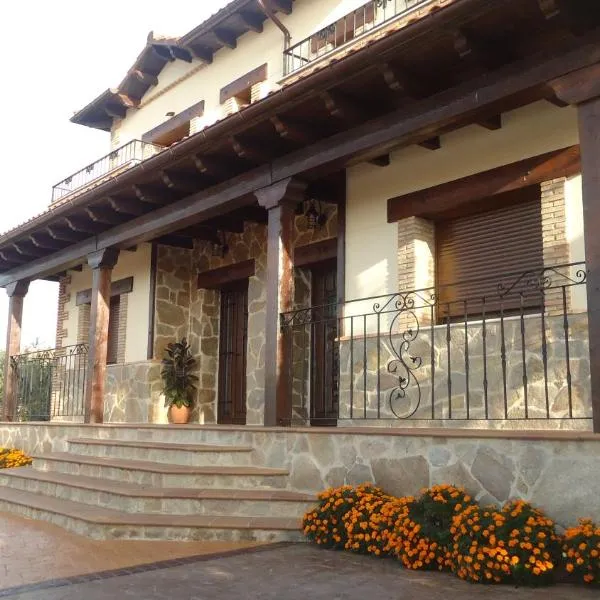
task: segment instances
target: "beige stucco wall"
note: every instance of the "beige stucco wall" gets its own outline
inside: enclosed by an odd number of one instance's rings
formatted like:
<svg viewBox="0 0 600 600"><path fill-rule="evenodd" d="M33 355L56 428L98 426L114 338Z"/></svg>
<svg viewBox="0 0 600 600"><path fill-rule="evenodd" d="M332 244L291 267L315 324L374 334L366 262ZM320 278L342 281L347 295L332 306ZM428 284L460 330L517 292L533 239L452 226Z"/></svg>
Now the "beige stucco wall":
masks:
<svg viewBox="0 0 600 600"><path fill-rule="evenodd" d="M112 276L113 281L133 276L133 291L128 295L125 362L145 361L147 357L147 337L149 322L150 270L151 245L142 243L135 252L121 251L118 262L113 271ZM67 335L63 341L63 346L77 344L78 320L79 308L76 304L76 296L79 291L91 288L92 282L92 272L86 265L81 272L72 272L71 281L69 288L69 300L65 306L68 316L66 325Z"/></svg>
<svg viewBox="0 0 600 600"><path fill-rule="evenodd" d="M269 90L275 90L283 77L283 34L272 21L266 20L262 33L249 32L238 39L236 49L223 48L215 55L213 63L205 66L200 60L193 60L191 64L179 60L168 64L159 75L159 83L147 92L138 109L130 109L125 119L118 124L119 134L119 144L124 144L132 139L141 138L142 134L168 119L166 112L178 113L201 100L205 101L205 115L195 125L196 131L224 117L223 107L220 103L219 94L221 88L264 63L268 65ZM365 3L365 0L295 0L292 15L277 14L291 33L293 45Z"/></svg>
<svg viewBox="0 0 600 600"><path fill-rule="evenodd" d="M415 145L392 153L390 166L383 168L364 163L347 170L347 217L346 298L350 300L380 294L388 294L397 291L398 223L387 223L386 199L433 186L578 143L578 135L576 111L570 107L560 109L546 102L539 102L503 115L503 128L493 132L474 125L443 136L441 150L431 151ZM582 230L581 185L580 178L573 178L568 183L567 195L569 239L572 245L572 260L582 259ZM355 315L366 306L349 307Z"/></svg>

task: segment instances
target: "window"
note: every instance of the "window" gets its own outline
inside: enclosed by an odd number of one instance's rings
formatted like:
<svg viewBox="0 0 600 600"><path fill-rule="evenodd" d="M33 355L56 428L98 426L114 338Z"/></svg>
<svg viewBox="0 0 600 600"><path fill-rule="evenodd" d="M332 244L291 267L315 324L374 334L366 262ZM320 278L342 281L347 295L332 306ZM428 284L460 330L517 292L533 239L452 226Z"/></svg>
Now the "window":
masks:
<svg viewBox="0 0 600 600"><path fill-rule="evenodd" d="M543 269L543 257L540 185L535 185L495 197L487 202L479 202L478 206L485 205L488 209L478 212L455 216L436 222L437 283L440 319L450 318L463 318L467 315L496 314L501 310L506 314L524 311L530 312L539 310L543 303L542 295L527 287L532 275L519 279L519 274Z"/></svg>
<svg viewBox="0 0 600 600"><path fill-rule="evenodd" d="M169 146L189 136L191 132L191 120L202 116L204 112L204 101L200 101L180 113L173 116L156 127L142 135L142 141L156 144L164 146Z"/></svg>
<svg viewBox="0 0 600 600"><path fill-rule="evenodd" d="M262 91L261 86L267 79L267 65L264 64L220 89L220 101L225 107L226 114L230 114L244 108L262 97Z"/></svg>
<svg viewBox="0 0 600 600"><path fill-rule="evenodd" d="M108 332L107 355L107 364L117 364L119 351L119 340L121 297L119 296L113 296L110 300L110 314Z"/></svg>

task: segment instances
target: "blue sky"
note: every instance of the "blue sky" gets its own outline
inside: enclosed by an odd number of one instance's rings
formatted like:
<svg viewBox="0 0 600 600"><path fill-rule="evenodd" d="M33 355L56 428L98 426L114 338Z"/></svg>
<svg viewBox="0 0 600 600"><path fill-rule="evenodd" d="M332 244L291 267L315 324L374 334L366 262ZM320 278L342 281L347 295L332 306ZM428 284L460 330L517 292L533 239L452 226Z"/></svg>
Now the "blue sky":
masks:
<svg viewBox="0 0 600 600"><path fill-rule="evenodd" d="M3 89L0 95L0 110L3 117L4 142L0 148L0 155L4 168L0 230L4 232L45 209L50 200L52 185L106 153L109 145L108 134L69 123L70 116L107 88L118 84L143 47L149 30L159 34L180 35L190 30L226 4L228 0L172 0L168 2L152 0L105 0L95 3L68 0L3 2L0 8L5 50ZM55 342L57 284L34 281L25 300L22 343L25 348L38 340L41 346L50 346ZM5 345L8 302L5 293L0 290L0 348Z"/></svg>

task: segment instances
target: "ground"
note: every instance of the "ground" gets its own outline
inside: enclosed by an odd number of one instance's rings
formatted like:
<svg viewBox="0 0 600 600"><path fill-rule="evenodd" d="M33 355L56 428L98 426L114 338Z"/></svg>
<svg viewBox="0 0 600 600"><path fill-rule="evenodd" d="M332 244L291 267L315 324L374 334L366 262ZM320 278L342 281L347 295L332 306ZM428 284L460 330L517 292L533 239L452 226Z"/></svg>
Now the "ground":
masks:
<svg viewBox="0 0 600 600"><path fill-rule="evenodd" d="M469 585L447 574L405 571L393 560L382 560L340 552L324 551L308 544L260 546L234 544L118 541L98 542L70 534L54 526L0 513L0 598L27 600L110 600L117 598L140 600L206 600L252 599L271 600L392 600L417 598L421 600L499 600L509 598L516 600L598 600L600 593L598 589L560 585L544 589L520 589Z"/></svg>

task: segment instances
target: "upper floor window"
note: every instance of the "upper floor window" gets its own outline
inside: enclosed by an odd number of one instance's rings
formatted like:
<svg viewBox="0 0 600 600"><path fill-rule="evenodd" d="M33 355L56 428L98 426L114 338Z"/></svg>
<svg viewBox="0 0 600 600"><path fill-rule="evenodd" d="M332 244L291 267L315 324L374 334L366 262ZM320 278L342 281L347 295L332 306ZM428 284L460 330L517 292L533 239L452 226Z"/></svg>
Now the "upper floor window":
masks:
<svg viewBox="0 0 600 600"><path fill-rule="evenodd" d="M192 132L192 120L203 115L204 111L204 101L200 101L181 112L175 115L169 115L170 118L156 127L143 134L142 141L156 144L164 146L169 146L189 136Z"/></svg>
<svg viewBox="0 0 600 600"><path fill-rule="evenodd" d="M254 102L260 99L263 95L263 85L267 78L267 64L264 64L259 67L230 83L221 89L220 94L220 102L225 108L225 112L227 115L242 109Z"/></svg>

